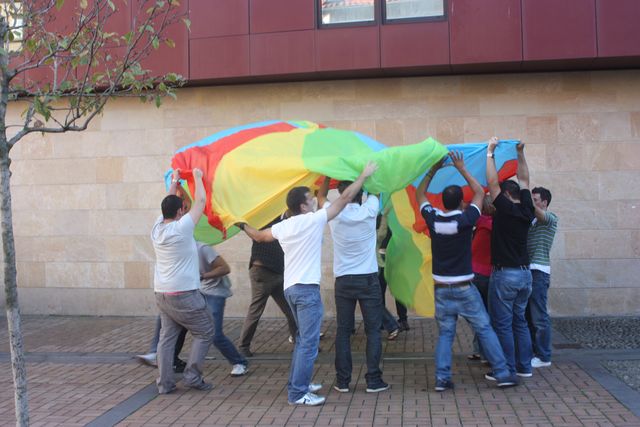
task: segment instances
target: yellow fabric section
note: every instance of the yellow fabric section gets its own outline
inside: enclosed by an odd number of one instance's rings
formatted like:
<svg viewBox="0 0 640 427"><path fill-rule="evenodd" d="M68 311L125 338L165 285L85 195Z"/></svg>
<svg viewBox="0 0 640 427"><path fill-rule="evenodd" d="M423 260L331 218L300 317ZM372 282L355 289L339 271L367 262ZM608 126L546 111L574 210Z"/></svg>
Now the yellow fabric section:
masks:
<svg viewBox="0 0 640 427"><path fill-rule="evenodd" d="M296 186L312 186L320 174L308 172L303 162L302 151L306 134L313 132L316 129L297 129L290 132L272 133L258 137L225 154L217 168L212 195L213 208L220 216L225 227L229 227L240 220L259 227L268 223L283 212L283 207L286 207L286 196L289 189ZM246 216L242 218L234 217L230 212L246 212ZM250 187L242 186L242 182L252 182L257 184Z"/></svg>
<svg viewBox="0 0 640 427"><path fill-rule="evenodd" d="M415 221L415 215L406 191L399 191L392 194L391 199L396 216L400 225L411 233L411 242L403 242L403 250L408 251L419 251L421 256L422 262L419 266L407 266L403 268L417 268L415 276L418 281L415 285L414 296L414 305L413 307L417 314L428 317L433 317L435 312L434 301L434 290L432 274L432 260L430 240L424 233L418 233L413 230L413 225Z"/></svg>

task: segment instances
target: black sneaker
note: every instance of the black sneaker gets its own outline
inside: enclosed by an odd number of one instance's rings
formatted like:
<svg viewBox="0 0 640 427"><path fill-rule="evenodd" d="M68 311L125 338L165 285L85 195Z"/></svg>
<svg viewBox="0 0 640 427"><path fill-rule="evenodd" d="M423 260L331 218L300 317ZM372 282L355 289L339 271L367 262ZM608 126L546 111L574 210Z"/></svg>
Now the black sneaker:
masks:
<svg viewBox="0 0 640 427"><path fill-rule="evenodd" d="M497 379L497 386L500 388L505 388L512 387L516 386L520 384L520 379L516 376L510 376L505 378Z"/></svg>
<svg viewBox="0 0 640 427"><path fill-rule="evenodd" d="M186 367L187 363L185 362L181 359L178 358L174 360L173 369L175 373L183 373Z"/></svg>
<svg viewBox="0 0 640 427"><path fill-rule="evenodd" d="M407 320L400 320L399 323L401 331L409 331L410 329L409 325Z"/></svg>
<svg viewBox="0 0 640 427"><path fill-rule="evenodd" d="M444 380L436 379L435 391L440 392L446 391L448 389L454 389L454 385L452 381L448 380Z"/></svg>
<svg viewBox="0 0 640 427"><path fill-rule="evenodd" d="M388 389L391 387L386 383L382 381L381 382L374 385L368 386L367 385L366 392L369 393L377 393Z"/></svg>

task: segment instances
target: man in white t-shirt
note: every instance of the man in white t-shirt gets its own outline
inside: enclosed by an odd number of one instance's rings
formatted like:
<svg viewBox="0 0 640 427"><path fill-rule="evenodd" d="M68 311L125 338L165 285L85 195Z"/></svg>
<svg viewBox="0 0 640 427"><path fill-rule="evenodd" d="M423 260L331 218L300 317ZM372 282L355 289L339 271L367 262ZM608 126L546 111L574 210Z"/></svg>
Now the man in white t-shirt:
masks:
<svg viewBox="0 0 640 427"><path fill-rule="evenodd" d="M321 388L321 384L311 384L314 363L317 356L323 308L319 287L321 276L321 251L323 230L326 223L336 217L360 190L366 179L374 173L377 168L376 163L369 163L355 182L345 189L341 195L330 207L314 212L313 199L308 187L297 187L290 190L287 196L287 204L291 217L266 229L258 230L244 223L238 224L254 241L263 242L278 240L284 252L284 292L298 327L288 383L288 400L291 405L319 405L325 402L325 398L314 394Z"/></svg>
<svg viewBox="0 0 640 427"><path fill-rule="evenodd" d="M382 353L381 336L382 314L383 310L381 292L378 276L378 265L376 255L376 219L379 209L379 199L371 194L362 202L363 194L362 189L330 224L333 239L334 255L333 267L335 279L335 294L337 330L335 345L336 390L343 393L348 392L352 373L351 342L356 304L360 304L367 340L366 349L367 371L365 376L367 384L366 392L373 393L386 390L390 387L382 379L382 372L380 368L380 361ZM330 178L326 178L318 193L318 207L329 209L332 205L327 199ZM338 185L338 190L341 195L352 182L342 180Z"/></svg>
<svg viewBox="0 0 640 427"><path fill-rule="evenodd" d="M156 302L161 315L161 327L157 360L159 371L157 382L159 393L164 394L172 392L176 387L172 369L174 348L178 336L183 327L191 332L193 339L188 361L184 371L183 382L185 386L199 390L209 390L214 386L204 381L202 371L204 360L212 340L214 329L212 316L207 307L205 299L199 291L200 283L199 261L196 242L193 236L194 229L203 212L205 204L205 192L202 179L202 170L193 169L195 185L194 201L190 211L184 204L182 199L176 195L180 170L174 171L168 194L161 203L162 215L156 221L150 233L156 257L156 263L154 271L154 286Z"/></svg>

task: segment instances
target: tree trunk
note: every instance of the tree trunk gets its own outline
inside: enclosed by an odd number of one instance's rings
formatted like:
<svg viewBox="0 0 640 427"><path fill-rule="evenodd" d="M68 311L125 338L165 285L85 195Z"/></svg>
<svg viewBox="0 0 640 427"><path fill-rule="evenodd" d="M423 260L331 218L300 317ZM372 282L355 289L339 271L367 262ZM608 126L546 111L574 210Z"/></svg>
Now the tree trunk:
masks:
<svg viewBox="0 0 640 427"><path fill-rule="evenodd" d="M1 226L4 261L4 280L6 299L6 310L10 342L12 369L15 391L15 402L16 426L28 426L29 422L27 390L27 379L24 355L23 340L17 290L15 245L13 232L10 186L10 168L9 149L5 132L0 133L0 210Z"/></svg>

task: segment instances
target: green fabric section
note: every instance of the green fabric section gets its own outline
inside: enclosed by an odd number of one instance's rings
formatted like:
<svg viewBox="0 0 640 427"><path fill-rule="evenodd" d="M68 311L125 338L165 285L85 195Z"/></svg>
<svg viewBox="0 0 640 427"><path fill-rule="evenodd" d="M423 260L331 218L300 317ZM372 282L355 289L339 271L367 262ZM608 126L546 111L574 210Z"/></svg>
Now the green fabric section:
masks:
<svg viewBox="0 0 640 427"><path fill-rule="evenodd" d="M390 209L387 218L388 224L392 231L393 235L389 242L386 253L385 276L389 288L393 296L405 306L413 308L415 304L414 299L415 291L421 280L419 269L417 267L423 262L421 252L416 248L411 236L411 233L400 224L394 210Z"/></svg>
<svg viewBox="0 0 640 427"><path fill-rule="evenodd" d="M321 129L310 134L306 137L303 149L303 160L306 168L313 172L328 176L338 180L355 180L364 168L368 161L375 161L378 165L378 169L374 175L367 180L364 187L367 191L374 194L395 192L404 188L410 184L448 152L446 147L431 138L420 143L404 146L392 147L375 152L363 141L351 132L334 129Z"/></svg>

